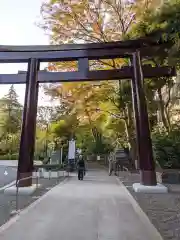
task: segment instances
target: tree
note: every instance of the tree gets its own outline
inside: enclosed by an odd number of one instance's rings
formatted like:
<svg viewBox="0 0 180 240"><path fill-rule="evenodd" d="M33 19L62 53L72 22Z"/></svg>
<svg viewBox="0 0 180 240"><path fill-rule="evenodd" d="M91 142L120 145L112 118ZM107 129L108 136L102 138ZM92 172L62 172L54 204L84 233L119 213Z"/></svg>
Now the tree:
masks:
<svg viewBox="0 0 180 240"><path fill-rule="evenodd" d="M51 37L51 43L55 44L85 42L105 42L122 40L128 38L128 34L135 23L139 22L143 13L149 9L153 10L158 5L157 1L127 1L105 0L94 1L94 2L86 0L76 1L52 0L42 5L43 27L48 30ZM110 102L114 112L119 112L124 122L128 141L133 148L134 146L134 131L132 109L131 88L129 83L122 82L120 85L118 81L113 83L108 81L100 85L100 90L96 96L101 97L101 101L108 103ZM83 84L79 84L79 89L70 84L68 102L76 92L76 105L78 105L79 109L75 108L84 118L91 126L92 135L95 137L95 132L100 131L95 125L96 123L95 119L97 117L89 106L93 104L89 97L80 100L80 90L84 89L83 95L87 88L91 95L93 91L93 86L87 83L85 89ZM91 70L98 69L105 69L120 68L128 63L126 59L115 59L101 60L95 61L91 61L89 62ZM48 66L50 71L66 70L67 68L73 70L77 67L74 61L67 63L62 63L54 64L52 63ZM69 85L62 84L61 88L69 87ZM82 102L77 104L77 99ZM72 111L74 105L71 103ZM100 104L98 100L96 106Z"/></svg>
<svg viewBox="0 0 180 240"><path fill-rule="evenodd" d="M153 34L154 38L158 41L165 44L160 45L158 52L158 56L144 60L154 66L166 66L169 64L178 67L179 55L179 38L180 34L179 21L179 17L180 1L173 1L167 1L156 11L146 11L142 16L139 22L132 27L129 37L141 37L148 36ZM175 82L173 78L169 77L162 77L156 78L150 80L149 84L155 93L156 97L156 104L160 112L162 122L167 131L170 131L171 129L170 113L173 105L172 103L179 99L179 96L172 96L172 92Z"/></svg>
<svg viewBox="0 0 180 240"><path fill-rule="evenodd" d="M0 106L1 116L0 120L1 134L0 140L1 140L0 144L2 149L4 153L8 153L12 154L14 152L18 153L17 152L19 145L20 134L22 118L22 107L18 100L18 96L15 90L13 85L12 85L9 90L8 94L3 97L0 101Z"/></svg>
<svg viewBox="0 0 180 240"><path fill-rule="evenodd" d="M82 124L87 124L87 123L91 126L91 130L94 137L95 137L94 130L94 126L93 122L97 115L96 110L96 109L99 105L102 99L99 94L100 89L96 88L93 88L91 84L87 83L69 83L65 84L62 84L58 86L53 87L47 92L57 97L61 100L62 105L66 105L66 111L63 113L71 115L76 114L78 119L80 120Z"/></svg>
<svg viewBox="0 0 180 240"><path fill-rule="evenodd" d="M86 0L76 1L70 1L70 2L58 0L54 1L54 0L47 3L42 4L42 13L44 20L44 28L51 31L51 41L56 44L69 43L75 42L78 40L82 40L86 42L98 42L109 41L116 40L122 36L127 30L134 18L132 15L131 5L133 5L128 1L123 3L119 1L112 1L106 0L94 1L94 2ZM125 14L124 9L127 9L126 13ZM119 29L119 31L114 31L115 29Z"/></svg>
<svg viewBox="0 0 180 240"><path fill-rule="evenodd" d="M8 94L6 95L1 99L0 100L1 119L1 128L4 133L15 133L20 130L21 126L22 107L20 103L18 101L18 96L15 90L13 85L12 85L9 90Z"/></svg>
<svg viewBox="0 0 180 240"><path fill-rule="evenodd" d="M51 127L51 133L52 131L55 135L59 143L61 143L61 141L68 141L75 137L76 133L76 129L78 125L78 120L75 114L74 115L68 116L66 116L62 117L62 119L56 123L54 123Z"/></svg>

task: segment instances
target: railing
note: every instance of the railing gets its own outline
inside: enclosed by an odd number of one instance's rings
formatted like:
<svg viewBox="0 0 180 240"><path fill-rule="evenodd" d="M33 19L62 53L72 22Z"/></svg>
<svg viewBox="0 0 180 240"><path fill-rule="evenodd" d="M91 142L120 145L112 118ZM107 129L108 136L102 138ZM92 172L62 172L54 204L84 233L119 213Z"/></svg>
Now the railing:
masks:
<svg viewBox="0 0 180 240"><path fill-rule="evenodd" d="M56 170L59 174L59 171L63 171L63 175L64 177L64 172L67 172L69 177L69 170L68 166L61 168L59 168L59 164L43 164L39 165L35 165L34 168L35 170L40 169L45 169L48 173L49 171L49 179L51 175L51 172L55 172L52 170Z"/></svg>
<svg viewBox="0 0 180 240"><path fill-rule="evenodd" d="M36 176L30 176L22 178L18 180L12 185L11 184L11 188L12 186L16 186L15 201L16 202L15 205L15 211L11 214L15 215L13 214L18 214L20 212L19 205L19 193L20 183L26 180L32 179L35 178L36 191L38 189L39 185L39 180L41 177L40 173L40 169L42 166L40 167L39 165L39 168L36 168ZM63 169L63 178L68 177L69 177L69 173L68 169ZM59 171L57 171L58 175L57 176L57 182L59 182L60 177L61 177L59 173ZM51 172L49 169L49 180L51 177ZM67 175L65 174L66 172L67 174Z"/></svg>
<svg viewBox="0 0 180 240"><path fill-rule="evenodd" d="M30 176L28 177L19 179L18 181L17 179L15 186L16 184L16 209L15 210L17 214L20 210L19 209L19 183L26 180L34 178L32 177L34 176ZM36 177L36 190L38 187L38 174Z"/></svg>

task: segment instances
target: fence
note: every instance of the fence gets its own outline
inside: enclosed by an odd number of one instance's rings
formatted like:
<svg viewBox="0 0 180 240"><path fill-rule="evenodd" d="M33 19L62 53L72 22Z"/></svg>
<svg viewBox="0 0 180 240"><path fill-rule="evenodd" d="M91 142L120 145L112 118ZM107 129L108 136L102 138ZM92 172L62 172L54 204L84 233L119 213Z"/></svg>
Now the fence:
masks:
<svg viewBox="0 0 180 240"><path fill-rule="evenodd" d="M11 186L11 187L15 186L16 187L15 194L15 211L14 211L11 213L12 215L17 214L20 212L19 205L19 201L20 193L19 188L20 190L20 183L27 180L32 179L34 178L35 180L36 191L39 187L39 179L41 178L40 169L42 168L41 164L39 168L38 169L36 165L35 172L36 174L31 176L25 177L18 180L12 185ZM63 175L60 175L59 170L57 172L57 184L59 181L61 176L62 177L64 178L69 177L69 171L64 170L66 169L61 169L61 173L62 171ZM49 178L50 180L51 176L51 170L48 170Z"/></svg>

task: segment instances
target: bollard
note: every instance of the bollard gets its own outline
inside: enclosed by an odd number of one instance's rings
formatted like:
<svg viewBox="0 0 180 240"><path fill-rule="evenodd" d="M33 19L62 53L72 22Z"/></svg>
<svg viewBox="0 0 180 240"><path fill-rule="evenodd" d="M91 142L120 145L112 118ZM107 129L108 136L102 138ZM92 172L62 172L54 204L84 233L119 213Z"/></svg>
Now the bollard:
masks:
<svg viewBox="0 0 180 240"><path fill-rule="evenodd" d="M36 188L38 188L38 172L36 170Z"/></svg>
<svg viewBox="0 0 180 240"><path fill-rule="evenodd" d="M51 171L49 169L49 181L51 176Z"/></svg>
<svg viewBox="0 0 180 240"><path fill-rule="evenodd" d="M23 178L16 181L15 186L16 184L16 208L15 206L16 210L16 213L18 213L19 209L19 185L20 181L22 181L32 178L32 176L24 178ZM38 179L35 180L37 181L36 184L38 184Z"/></svg>
<svg viewBox="0 0 180 240"><path fill-rule="evenodd" d="M59 170L57 172L57 182L60 181L60 177Z"/></svg>
<svg viewBox="0 0 180 240"><path fill-rule="evenodd" d="M20 180L16 181L16 212L18 212L19 202L19 198L18 197L19 193L18 195L19 187L19 181Z"/></svg>

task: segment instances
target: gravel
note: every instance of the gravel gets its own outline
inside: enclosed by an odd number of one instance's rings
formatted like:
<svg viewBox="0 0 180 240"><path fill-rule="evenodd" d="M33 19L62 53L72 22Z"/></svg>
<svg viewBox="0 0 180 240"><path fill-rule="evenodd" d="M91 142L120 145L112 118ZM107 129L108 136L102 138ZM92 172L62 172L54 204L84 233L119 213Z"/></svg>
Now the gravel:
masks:
<svg viewBox="0 0 180 240"><path fill-rule="evenodd" d="M132 184L140 181L140 176L136 173L120 172L119 176L124 185L125 185L131 194L135 199L143 210L146 213L150 220L158 230L162 236L164 240L180 240L180 185L170 184L166 185L170 191L166 194L151 194L139 193L135 193L132 188Z"/></svg>
<svg viewBox="0 0 180 240"><path fill-rule="evenodd" d="M58 180L56 179L39 179L39 182L40 186L32 195L28 196L19 196L19 209L21 210L25 208L47 192L58 183L64 179L63 177ZM12 216L12 212L16 210L16 205L15 196L5 195L3 191L1 192L0 193L0 226L1 226L9 220Z"/></svg>

